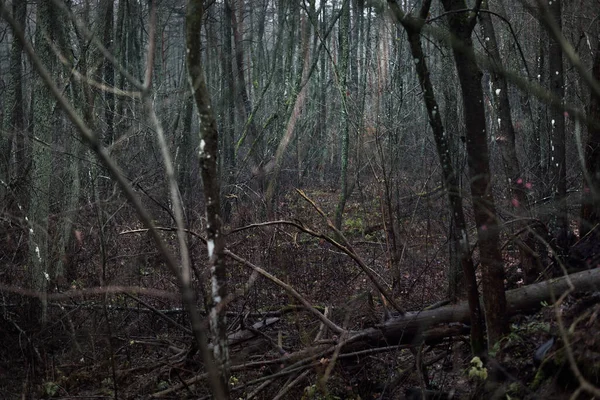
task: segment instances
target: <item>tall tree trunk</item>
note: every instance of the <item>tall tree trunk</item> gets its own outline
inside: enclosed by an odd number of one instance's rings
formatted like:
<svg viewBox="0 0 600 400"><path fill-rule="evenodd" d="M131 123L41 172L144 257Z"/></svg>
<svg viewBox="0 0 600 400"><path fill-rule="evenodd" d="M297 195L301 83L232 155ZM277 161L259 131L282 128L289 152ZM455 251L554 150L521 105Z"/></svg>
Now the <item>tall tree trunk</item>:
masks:
<svg viewBox="0 0 600 400"><path fill-rule="evenodd" d="M127 7L126 17L127 37L127 64L134 77L140 81L143 79L142 66L142 29L140 16L143 12L141 4L136 0L125 0Z"/></svg>
<svg viewBox="0 0 600 400"><path fill-rule="evenodd" d="M489 349L508 332L508 322L506 316L506 301L504 291L504 274L503 263L499 245L499 230L495 206L492 192L487 141L487 133L481 81L482 74L476 63L471 35L476 22L475 17L469 17L466 11L467 7L464 0L441 0L448 15L450 30L453 36L453 52L461 86L466 132L465 132L469 171L471 180L470 184L475 220L477 228L481 261L484 305Z"/></svg>
<svg viewBox="0 0 600 400"><path fill-rule="evenodd" d="M265 197L269 216L272 216L274 209L276 196L279 184L279 176L283 165L285 152L292 140L296 125L305 105L308 88L308 81L310 77L310 43L311 29L310 24L303 17L301 22L302 30L302 38L299 59L302 60L300 73L296 80L296 86L290 99L293 105L288 118L284 134L279 143L275 154L272 175L269 181Z"/></svg>
<svg viewBox="0 0 600 400"><path fill-rule="evenodd" d="M596 237L600 237L600 228L597 226L600 222L600 97L591 89L588 117L589 118L588 131L588 137L585 154L586 174L584 174L584 183L583 200L581 214L581 220L580 237L587 235L592 229L596 229ZM595 79L600 82L600 41L596 52L592 72Z"/></svg>
<svg viewBox="0 0 600 400"><path fill-rule="evenodd" d="M247 132L247 137L249 141L248 152L252 161L251 169L255 169L259 168L261 156L260 147L258 141L256 124L252 116L252 106L248 91L247 92L246 71L244 62L245 54L241 26L241 19L236 16L236 10L232 8L231 4L232 0L225 0L224 6L225 8L225 15L229 16L231 21L230 25L233 32L233 36L235 47L235 60L237 83L237 94L234 98L238 98L238 108L244 128L244 132ZM258 184L260 191L264 190L264 182L260 181ZM245 135L240 140L240 144L247 139ZM259 178L265 174L258 174Z"/></svg>
<svg viewBox="0 0 600 400"><path fill-rule="evenodd" d="M16 175L18 181L25 182L26 164L26 137L24 109L22 61L23 45L17 38L13 36L10 53L9 79L5 101L4 118L0 140L0 179L6 180L6 184L10 184L12 175ZM13 1L12 8L15 21L25 30L26 24L27 1ZM24 185L16 187L18 203L24 203L26 199L26 189ZM0 184L0 200L4 197L4 186ZM11 169L13 152L15 156L15 164Z"/></svg>
<svg viewBox="0 0 600 400"><path fill-rule="evenodd" d="M113 44L114 40L114 25L113 21L114 17L114 0L103 0L100 5L100 20L102 28L102 42L105 48L112 52L115 47ZM115 110L114 101L115 103L114 94L109 90L104 92L104 109L106 129L103 142L107 145L113 144L114 139L114 114ZM104 83L110 88L114 87L115 79L114 68L112 63L106 59L103 60L103 73Z"/></svg>
<svg viewBox="0 0 600 400"><path fill-rule="evenodd" d="M458 87L454 84L455 80L454 65L450 56L447 56L442 59L441 67L443 72L447 74L452 73L452 78L448 79L443 86L444 107L443 120L444 132L448 142L449 161L454 171L456 179L456 194L460 195L463 189L462 185L461 172L463 168L464 152L462 144L460 141L458 123L459 119L458 110L458 106L455 99L458 97ZM465 291L466 285L463 265L462 267L460 248L460 234L454 212L450 211L451 212L449 224L449 254L448 289L449 299L454 303Z"/></svg>
<svg viewBox="0 0 600 400"><path fill-rule="evenodd" d="M565 118L562 110L555 108L551 112L550 168L552 183L552 192L554 200L554 208L550 223L552 232L559 252L563 255L568 251L568 217L566 191L566 156L565 133ZM559 98L564 99L563 55L561 46L557 40L551 38L550 41L548 62L550 74L550 91ZM562 30L562 21L561 0L554 0L548 4L550 16L558 26Z"/></svg>
<svg viewBox="0 0 600 400"><path fill-rule="evenodd" d="M503 69L501 56L491 16L487 11L489 11L488 0L483 0L481 8L485 11L478 14L484 37L483 42L492 62L497 65L490 74L491 82L491 95L497 118L496 132L495 137L501 153L503 163L511 194L512 212L517 215L527 215L529 210L526 193L526 183L517 157L515 133L508 94L508 84L504 77L495 71ZM526 233L526 240L517 239L521 262L524 270L526 283L533 283L541 272L538 261L533 250L535 246L535 237ZM517 230L526 229L527 223L516 225Z"/></svg>
<svg viewBox="0 0 600 400"><path fill-rule="evenodd" d="M208 91L204 78L204 74L201 59L201 46L200 35L204 10L203 0L189 0L187 5L186 24L186 36L188 77L190 86L195 102L199 120L199 154L204 193L207 224L206 229L207 246L211 273L212 291L210 317L210 324L213 335L213 355L221 372L219 383L213 382L214 396L219 399L227 398L229 371L229 359L227 339L225 307L223 303L227 295L227 283L226 264L224 256L225 244L225 237L222 231L222 222L220 204L220 184L218 170L218 132Z"/></svg>
<svg viewBox="0 0 600 400"><path fill-rule="evenodd" d="M29 219L32 223L29 233L29 254L31 268L32 288L41 294L41 304L34 305L33 316L45 323L47 308L46 294L50 277L49 266L49 258L48 221L50 209L50 186L53 167L52 149L47 146L53 142L54 132L56 125L56 117L54 113L54 99L40 77L35 80L35 90L33 106L33 130L35 139L32 146L32 175L29 210ZM57 29L56 25L60 19L58 13L51 0L38 0L35 39L37 55L51 73L56 73L57 65L52 47L57 41Z"/></svg>
<svg viewBox="0 0 600 400"><path fill-rule="evenodd" d="M350 195L348 185L348 167L349 145L349 117L347 113L347 108L348 104L347 99L348 86L347 82L350 48L349 44L350 26L350 11L349 0L344 0L342 5L343 9L340 22L339 34L340 46L339 81L341 96L341 124L342 128L341 145L341 161L340 184L340 191L338 201L335 212L335 218L334 222L337 229L341 231L343 213L348 196Z"/></svg>
<svg viewBox="0 0 600 400"><path fill-rule="evenodd" d="M58 260L54 263L54 269L52 273L52 277L57 285L66 283L65 275L71 271L69 257L69 248L74 238L73 227L77 219L80 194L80 160L84 159L85 155L83 143L75 138L73 134L64 135L64 131L70 129L63 125L61 130L56 129L56 143L61 143L66 150L66 154L55 161L58 165L53 174L60 170L63 182L69 182L69 185L56 185L58 211L60 216L56 224L56 236L53 240L53 253L58 255ZM64 50L73 47L69 39L69 25L65 25L58 33L64 57L73 65L73 58L70 53ZM68 95L72 103L83 107L90 106L85 102L76 102L77 84L69 85ZM82 67L87 67L84 59Z"/></svg>
<svg viewBox="0 0 600 400"><path fill-rule="evenodd" d="M320 54L319 66L320 70L318 87L319 95L318 126L317 141L322 144L321 148L319 151L318 164L318 168L320 171L320 182L324 183L327 176L328 163L327 162L328 143L327 116L328 116L326 99L327 95L327 66L325 53ZM323 0L321 10L322 14L321 18L320 31L322 33L326 32L328 22L327 13L326 0Z"/></svg>
<svg viewBox="0 0 600 400"><path fill-rule="evenodd" d="M223 156L221 173L225 180L228 189L234 183L235 153L235 102L231 101L235 96L235 79L232 64L234 58L232 44L232 11L228 1L223 3L222 35L223 41L223 50L221 53L221 59L223 79L221 81L224 112L221 124L222 128L222 138ZM230 219L232 203L227 189L223 197L224 202L223 209L224 219L226 223ZM262 48L262 44L258 45Z"/></svg>
<svg viewBox="0 0 600 400"><path fill-rule="evenodd" d="M504 77L495 72L491 72L491 85L493 102L497 118L497 132L495 136L497 142L500 148L504 167L513 198L513 204L517 210L527 206L526 201L526 195L516 150L514 125L513 125L508 94L508 86ZM486 12L480 12L479 17L484 37L483 42L492 62L496 64L499 70L502 70L502 62L494 28L490 14ZM488 0L483 0L481 8L485 11L489 11Z"/></svg>
<svg viewBox="0 0 600 400"><path fill-rule="evenodd" d="M193 140L192 126L192 122L194 107L194 102L192 97L185 100L183 113L181 134L179 142L178 157L177 168L178 166L178 181L184 208L188 217L190 217L193 205L193 199L195 196L194 183L196 180L193 175L195 170L193 166L194 159L193 150L197 148L198 140Z"/></svg>
<svg viewBox="0 0 600 400"><path fill-rule="evenodd" d="M420 36L422 27L429 12L430 2L426 1L420 11L419 17L403 16L395 2L391 9L396 11L396 15L403 25L408 35L408 39L421 87L424 93L424 99L433 133L442 170L443 180L448 194L448 198L453 221L457 231L456 239L456 246L467 288L467 296L470 309L471 331L471 346L474 354L481 354L485 347L483 337L483 326L474 265L472 260L458 179L452 163L450 152L450 145L442 123L440 112L423 51Z"/></svg>
<svg viewBox="0 0 600 400"><path fill-rule="evenodd" d="M534 129L536 152L534 152L534 160L533 171L541 184L545 179L549 164L549 124L547 111L547 107L540 101L538 101L537 114L537 118ZM539 41L536 67L538 76L538 84L545 86L549 78L547 67L548 47L548 34L540 21L539 26Z"/></svg>
<svg viewBox="0 0 600 400"><path fill-rule="evenodd" d="M128 69L127 60L127 48L128 42L127 37L129 29L126 25L128 24L126 1L123 0L118 2L117 17L115 31L115 53L117 61L126 69ZM122 96L118 96L116 100L114 116L117 120L113 122L114 130L118 132L124 127L125 98ZM125 90L126 81L124 74L118 74L116 85L117 89Z"/></svg>

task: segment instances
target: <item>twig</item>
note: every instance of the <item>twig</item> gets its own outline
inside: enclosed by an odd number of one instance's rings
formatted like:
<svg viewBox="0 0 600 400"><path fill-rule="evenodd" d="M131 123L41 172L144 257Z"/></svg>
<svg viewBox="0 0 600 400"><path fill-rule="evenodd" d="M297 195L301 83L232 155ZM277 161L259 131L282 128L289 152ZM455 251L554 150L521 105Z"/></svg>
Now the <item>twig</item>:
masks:
<svg viewBox="0 0 600 400"><path fill-rule="evenodd" d="M225 248L224 254L233 259L252 269L281 287L301 303L309 312L315 316L329 328L334 332L339 334L343 332L344 330L315 309L305 298L292 287L266 271L243 258L226 249Z"/></svg>
<svg viewBox="0 0 600 400"><path fill-rule="evenodd" d="M415 364L416 370L420 385L423 398L425 398L425 391L427 388L427 382L426 371L424 367L422 358L423 354L423 348L426 343L422 342L418 349L415 349Z"/></svg>
<svg viewBox="0 0 600 400"><path fill-rule="evenodd" d="M280 391L273 399L273 400L277 400L282 399L285 394L292 388L296 385L304 380L308 375L311 371L310 370L306 370L291 382L283 387Z"/></svg>
<svg viewBox="0 0 600 400"><path fill-rule="evenodd" d="M66 300L76 298L82 298L107 294L114 294L135 293L151 297L179 300L180 299L179 295L175 293L157 289L139 287L135 286L109 286L105 287L99 287L86 289L72 290L62 293L49 293L47 296L48 300ZM0 284L0 292L14 293L22 296L39 298L43 295L37 291L11 286Z"/></svg>
<svg viewBox="0 0 600 400"><path fill-rule="evenodd" d="M559 45L564 53L580 75L588 85L596 96L600 97L600 83L595 79L590 71L583 64L575 49L564 36L560 28L550 12L546 4L540 0L535 1L541 10L541 21ZM532 10L532 7L524 1L521 2L525 8Z"/></svg>
<svg viewBox="0 0 600 400"><path fill-rule="evenodd" d="M297 193L316 209L315 210L326 220L328 226L340 239L343 244L324 234L319 234L319 237L323 238L348 255L356 262L363 272L364 272L380 294L387 300L389 304L401 314L404 315L405 311L397 304L391 295L379 282L371 270L362 259L354 250L351 245L345 237L342 232L338 230L330 219L325 214L316 203L309 198L302 190L296 189Z"/></svg>
<svg viewBox="0 0 600 400"><path fill-rule="evenodd" d="M192 331L188 328L180 324L176 321L166 315L165 314L148 303L134 296L129 293L125 292L124 294L136 302L142 305L150 310L158 316L170 324L176 327L189 334L192 334Z"/></svg>
<svg viewBox="0 0 600 400"><path fill-rule="evenodd" d="M250 400L260 393L261 392L275 381L275 379L271 379L273 380L268 380L264 382L260 385L253 391L249 394L247 395L246 400ZM238 388L232 388L232 391L236 389Z"/></svg>
<svg viewBox="0 0 600 400"><path fill-rule="evenodd" d="M253 333L257 336L259 336L265 338L271 345L273 347L282 355L289 354L286 350L270 337L266 334L255 328L251 326L247 326L244 328Z"/></svg>
<svg viewBox="0 0 600 400"><path fill-rule="evenodd" d="M574 289L575 289L567 274L567 281L570 287L569 290L565 291L554 304L555 312L560 333L564 343L564 348L568 358L570 367L572 371L579 383L580 387L575 391L571 397L571 399L576 399L579 394L582 390L590 394L595 397L600 397L600 389L589 382L583 375L578 367L564 323L562 316L562 312L560 308L565 299Z"/></svg>
<svg viewBox="0 0 600 400"><path fill-rule="evenodd" d="M322 323L321 322L319 329L319 330L314 340L315 343L319 341L323 336L325 329L325 325ZM325 317L329 318L330 307L326 307L323 314L324 314Z"/></svg>
<svg viewBox="0 0 600 400"><path fill-rule="evenodd" d="M119 73L123 75L132 86L141 91L145 89L144 85L129 72L112 54L94 34L86 26L82 20L76 17L63 1L55 0L52 2L65 13L87 40L91 40L106 59L118 69Z"/></svg>

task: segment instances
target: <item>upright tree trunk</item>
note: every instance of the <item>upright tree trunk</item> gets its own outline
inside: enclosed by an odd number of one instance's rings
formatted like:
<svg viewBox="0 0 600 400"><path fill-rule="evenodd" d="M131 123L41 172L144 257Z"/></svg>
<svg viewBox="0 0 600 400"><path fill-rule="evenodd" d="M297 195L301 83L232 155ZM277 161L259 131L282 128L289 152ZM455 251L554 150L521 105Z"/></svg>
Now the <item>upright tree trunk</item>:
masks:
<svg viewBox="0 0 600 400"><path fill-rule="evenodd" d="M327 95L327 66L325 53L324 52L320 55L319 66L320 71L318 88L319 98L318 123L317 130L318 128L317 141L322 144L318 160L318 168L320 172L320 182L323 184L327 175L328 164L327 161L328 143L327 116L328 116L326 99ZM328 22L327 17L327 13L326 0L322 0L322 12L320 28L320 32L323 33L326 31Z"/></svg>
<svg viewBox="0 0 600 400"><path fill-rule="evenodd" d="M548 139L549 133L547 127L550 127L548 119L547 108L540 100L537 109L537 120L535 121L534 134L535 139L534 146L535 146L533 171L540 183L544 181L544 177L546 176L549 164L549 150ZM545 86L548 80L547 60L548 52L548 34L540 21L539 26L539 41L536 68L538 76L538 84Z"/></svg>
<svg viewBox="0 0 600 400"><path fill-rule="evenodd" d="M274 200L276 199L279 182L279 177L283 165L285 152L292 140L296 125L305 105L308 88L308 81L310 77L310 44L311 28L309 23L302 17L302 36L299 57L302 66L299 75L296 79L296 86L290 99L291 108L284 133L279 143L275 154L272 174L267 187L265 198L269 216L273 217L274 205Z"/></svg>
<svg viewBox="0 0 600 400"><path fill-rule="evenodd" d="M551 111L550 168L552 183L552 190L554 201L554 208L550 223L551 232L556 240L558 251L564 255L568 250L568 217L566 191L566 157L565 134L565 118L562 110L555 108ZM551 38L550 43L548 60L550 76L550 88L553 94L562 100L564 96L564 84L562 48L557 40ZM561 30L562 23L561 0L554 0L548 4L551 17Z"/></svg>
<svg viewBox="0 0 600 400"><path fill-rule="evenodd" d="M203 67L201 60L201 48L200 35L204 10L203 0L189 0L187 5L186 24L186 36L188 79L195 102L199 120L199 156L204 192L206 215L206 234L209 263L211 270L211 285L212 291L210 317L210 324L213 335L213 354L220 370L220 382L213 382L214 396L219 399L227 398L227 392L229 373L229 359L226 327L226 316L223 302L227 295L227 280L225 256L225 237L222 231L222 222L220 204L220 184L218 170L218 135L217 126L204 77Z"/></svg>
<svg viewBox="0 0 600 400"><path fill-rule="evenodd" d="M348 196L350 195L348 187L348 167L349 145L349 122L347 112L347 98L348 87L347 83L349 59L350 48L349 44L350 26L350 11L349 0L344 0L342 5L343 9L340 22L339 34L340 44L340 55L339 82L342 99L341 103L341 124L342 128L341 145L341 161L340 184L340 191L335 213L335 218L334 222L337 229L341 230L343 213Z"/></svg>
<svg viewBox="0 0 600 400"><path fill-rule="evenodd" d="M492 62L496 64L496 68L490 73L491 83L491 94L497 118L495 139L500 149L501 155L511 194L512 213L517 215L524 216L528 214L529 207L527 202L525 178L522 173L517 155L515 133L508 94L508 87L506 79L496 71L503 69L501 56L491 16L487 11L489 11L488 0L483 0L481 8L485 11L479 14L479 19L481 23L484 38L483 42ZM541 272L538 259L533 251L535 247L535 238L527 232L526 224L520 224L515 227L519 230L525 228L525 240L517 239L517 245L519 249L521 262L524 270L526 283L533 283Z"/></svg>
<svg viewBox="0 0 600 400"><path fill-rule="evenodd" d="M226 188L230 187L234 183L235 151L235 102L231 100L235 97L235 79L232 64L234 58L232 44L232 21L231 8L227 2L223 2L222 36L223 42L223 50L221 53L221 59L223 79L221 84L223 96L222 105L225 109L221 123L222 129L222 143L223 153L221 173L225 180ZM230 189L225 189L223 211L225 223L230 219L232 204L227 192Z"/></svg>
<svg viewBox="0 0 600 400"><path fill-rule="evenodd" d="M442 170L443 181L446 188L453 221L457 231L456 239L456 247L465 279L467 296L470 309L471 331L471 346L474 354L481 354L485 348L483 338L483 327L474 265L472 260L462 202L457 176L452 164L449 141L444 129L438 105L423 51L420 37L421 29L429 12L430 2L426 1L420 12L419 17L403 16L395 4L392 8L403 25L407 33L412 56L414 60L421 87L424 93L424 99L433 133Z"/></svg>
<svg viewBox="0 0 600 400"><path fill-rule="evenodd" d="M192 122L194 107L194 101L191 97L185 100L183 113L181 134L179 143L178 158L178 182L187 216L189 217L192 212L192 201L195 196L194 186L194 182L198 180L192 175L196 168L193 168L194 157L193 153L198 144L198 140L193 140L192 126Z"/></svg>
<svg viewBox="0 0 600 400"><path fill-rule="evenodd" d="M5 180L8 185L13 175L17 176L20 181L25 181L26 165L26 136L24 111L22 62L23 44L14 36L11 44L10 57L9 76L5 100L4 119L0 136L0 179ZM14 1L12 5L13 16L17 24L25 30L26 24L27 1ZM19 203L24 203L26 199L26 189L23 185L16 188ZM0 200L4 197L4 186L0 184ZM15 157L15 163L13 167L12 161L13 153Z"/></svg>
<svg viewBox="0 0 600 400"><path fill-rule="evenodd" d="M510 105L508 95L508 86L505 78L496 72L492 71L490 75L493 102L497 117L497 122L495 139L500 148L504 167L513 198L513 204L518 214L520 208L526 207L526 200L525 189L517 156L515 140L515 132L511 114ZM479 17L482 28L484 38L483 42L492 62L496 64L500 71L502 68L502 58L499 50L494 28L490 14L486 12L480 12ZM481 8L485 11L489 11L488 4L488 0L483 0Z"/></svg>
<svg viewBox="0 0 600 400"><path fill-rule="evenodd" d="M102 42L105 48L112 52L116 46L113 45L114 39L114 21L114 0L103 0L100 5L100 21L102 28ZM114 94L110 91L104 91L104 109L106 129L103 142L107 145L112 144L114 139L114 123L115 101ZM103 73L104 83L111 89L115 83L115 77L113 64L105 58L103 64Z"/></svg>
<svg viewBox="0 0 600 400"><path fill-rule="evenodd" d="M461 195L463 189L462 185L461 172L463 168L464 152L462 144L460 141L458 123L459 123L458 106L455 100L459 94L457 85L455 85L453 61L449 55L442 59L441 70L448 75L452 74L452 79L447 79L443 87L444 106L443 119L444 132L447 139L448 155L450 164L454 170L456 182L456 195ZM456 302L459 297L464 294L466 288L464 270L461 260L460 239L460 231L454 211L450 210L449 233L449 253L448 290L449 298L452 302Z"/></svg>
<svg viewBox="0 0 600 400"><path fill-rule="evenodd" d="M56 117L53 111L55 102L49 90L38 76L35 82L35 90L33 106L33 130L35 139L32 145L32 184L29 208L29 219L32 223L29 233L29 248L32 279L32 288L41 294L41 303L32 310L36 317L45 324L47 308L46 294L50 277L49 260L48 220L50 209L50 186L53 167L52 158L52 150L47 146L53 142ZM56 44L57 34L58 13L51 0L39 0L37 7L36 31L35 36L36 52L41 61L51 73L56 73L57 65L52 45Z"/></svg>
<svg viewBox="0 0 600 400"><path fill-rule="evenodd" d="M128 42L127 37L129 29L126 27L128 21L127 14L126 1L119 1L118 5L115 32L115 44L114 48L116 59L124 68L128 69L127 60L127 48ZM124 125L125 98L119 95L116 99L114 117L116 117L116 121L113 120L113 126L115 131L120 131ZM116 85L117 89L125 90L126 81L124 74L118 74Z"/></svg>
<svg viewBox="0 0 600 400"><path fill-rule="evenodd" d="M65 156L59 158L54 162L58 165L52 173L56 174L60 169L62 182L69 182L69 185L54 185L58 200L54 203L58 205L60 218L56 224L56 237L52 240L53 246L52 254L58 254L58 260L52 263L54 267L52 277L57 285L66 283L65 275L73 270L66 271L70 267L69 254L69 248L74 238L73 227L77 219L80 194L80 161L86 157L83 144L80 140L76 140L74 135L63 133L68 129L64 124L61 130L56 129L56 143L61 143L66 150ZM63 52L63 56L72 64L73 60L71 53L65 50L71 47L71 43L68 39L70 36L68 30L70 25L66 25L63 29L58 31L60 47ZM93 107L85 102L76 103L78 85L70 85L68 93L71 103L77 104L81 107ZM84 59L83 67L87 66Z"/></svg>
<svg viewBox="0 0 600 400"><path fill-rule="evenodd" d="M448 19L453 42L453 51L461 88L466 127L466 142L469 171L471 180L470 184L475 220L478 234L482 273L482 287L489 348L499 341L508 331L508 322L506 316L506 302L504 290L504 274L503 263L499 245L499 230L494 200L492 194L483 93L481 83L482 74L477 66L471 37L476 21L475 17L468 16L467 7L464 0L441 0L448 15Z"/></svg>
<svg viewBox="0 0 600 400"><path fill-rule="evenodd" d="M585 155L586 174L584 174L583 197L583 201L581 213L581 220L580 237L582 238L588 234L594 228L596 237L600 237L600 228L597 226L600 222L600 97L591 89L588 117L589 118L587 143ZM595 79L600 82L600 41L596 52L592 72Z"/></svg>
<svg viewBox="0 0 600 400"><path fill-rule="evenodd" d="M237 94L234 98L238 99L237 104L245 132L247 132L248 146L248 153L252 162L251 169L260 169L261 153L258 141L256 125L252 116L252 106L247 87L246 76L245 78L246 70L244 62L245 54L241 26L241 21L236 15L236 9L232 8L231 3L232 0L225 0L225 14L230 17L230 25L233 32L233 36L235 47L235 60L237 83ZM259 179L258 186L259 190L264 190L264 182ZM246 135L240 139L240 143L246 139ZM264 174L257 174L261 178Z"/></svg>

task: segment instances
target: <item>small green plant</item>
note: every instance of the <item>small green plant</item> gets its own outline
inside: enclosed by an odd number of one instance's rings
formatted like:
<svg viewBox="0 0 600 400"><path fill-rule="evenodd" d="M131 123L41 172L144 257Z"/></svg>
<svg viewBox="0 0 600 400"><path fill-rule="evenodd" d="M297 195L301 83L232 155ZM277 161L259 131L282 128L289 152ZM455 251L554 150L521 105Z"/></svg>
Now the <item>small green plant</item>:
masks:
<svg viewBox="0 0 600 400"><path fill-rule="evenodd" d="M47 397L55 397L58 393L60 386L55 382L49 381L51 382L45 382L43 385L44 396Z"/></svg>
<svg viewBox="0 0 600 400"><path fill-rule="evenodd" d="M317 385L313 384L304 388L304 392L302 396L301 400L340 400L340 397L327 393L322 393L322 392Z"/></svg>
<svg viewBox="0 0 600 400"><path fill-rule="evenodd" d="M468 372L468 377L474 379L478 379L482 381L486 380L488 376L487 368L485 368L481 359L476 356L471 360L470 364L471 366Z"/></svg>
<svg viewBox="0 0 600 400"><path fill-rule="evenodd" d="M350 233L357 234L362 232L363 230L363 222L362 218L349 218L344 221L344 230Z"/></svg>
<svg viewBox="0 0 600 400"><path fill-rule="evenodd" d="M159 390L165 390L169 388L169 383L163 380L162 379L159 383L158 381L157 388Z"/></svg>
<svg viewBox="0 0 600 400"><path fill-rule="evenodd" d="M507 400L513 397L508 395L511 394L514 396L518 396L520 394L521 390L521 385L517 382L513 382L508 386L507 393L506 392Z"/></svg>
<svg viewBox="0 0 600 400"><path fill-rule="evenodd" d="M302 400L305 400L314 399L318 392L317 387L316 385L311 385L306 387L305 386L303 393Z"/></svg>

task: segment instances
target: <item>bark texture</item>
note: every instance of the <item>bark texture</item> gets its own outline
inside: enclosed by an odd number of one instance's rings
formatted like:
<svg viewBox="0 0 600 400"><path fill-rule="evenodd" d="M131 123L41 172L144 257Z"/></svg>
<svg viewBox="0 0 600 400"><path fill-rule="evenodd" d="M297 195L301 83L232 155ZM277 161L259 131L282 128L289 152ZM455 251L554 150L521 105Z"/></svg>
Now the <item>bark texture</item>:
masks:
<svg viewBox="0 0 600 400"><path fill-rule="evenodd" d="M552 191L554 199L554 207L550 222L551 232L556 240L557 251L564 256L568 250L568 217L566 193L566 156L565 133L565 116L563 110L554 107L550 113L551 118L550 153L550 170L552 178ZM565 95L564 84L562 47L558 41L550 38L548 65L550 73L550 91L559 98L563 100ZM553 18L558 27L562 30L562 21L561 0L555 0L548 3L549 13L548 18Z"/></svg>
<svg viewBox="0 0 600 400"><path fill-rule="evenodd" d="M427 332L432 335L430 330L443 324L460 323L469 323L470 313L468 304L464 302L455 305L451 305L431 310L409 312L402 316L388 320L384 324L356 333L353 337L366 339L374 344L389 345L401 343L413 343L421 341L427 338ZM539 310L544 302L550 302L570 290L570 284L573 284L573 292L597 291L600 284L600 268L595 268L557 279L550 280L516 289L507 291L506 296L507 303L506 316L531 313Z"/></svg>
<svg viewBox="0 0 600 400"><path fill-rule="evenodd" d="M452 37L453 53L461 87L465 124L465 132L471 193L479 243L482 273L482 287L489 348L493 346L508 330L508 323L506 317L506 300L504 294L504 274L503 263L499 245L499 231L494 200L492 194L483 93L481 83L482 74L476 62L471 35L476 21L472 11L464 11L467 7L464 0L442 0L444 8L448 14L448 20Z"/></svg>
<svg viewBox="0 0 600 400"><path fill-rule="evenodd" d="M227 296L227 286L226 265L224 256L225 238L222 232L222 225L220 205L220 186L218 166L218 134L216 121L213 112L206 84L202 65L200 35L204 9L202 0L189 0L186 18L186 36L188 77L199 118L199 136L200 140L199 151L201 174L203 183L207 223L206 228L206 235L211 276L212 297L210 307L210 324L214 342L213 349L214 357L221 372L219 388L226 392L221 394L215 393L215 397L222 398L226 397L228 377L229 361L226 327L225 307L221 304Z"/></svg>
<svg viewBox="0 0 600 400"><path fill-rule="evenodd" d="M474 354L480 354L484 348L482 318L474 266L472 260L458 179L451 160L450 151L450 145L442 123L440 111L436 98L422 46L420 35L422 26L425 22L424 18L429 12L430 2L425 2L418 17L404 16L397 5L393 4L392 9L398 19L404 27L407 33L412 56L415 62L415 66L424 95L424 99L433 133L442 170L442 176L448 195L451 215L457 232L455 245L465 281L470 314L471 347Z"/></svg>
<svg viewBox="0 0 600 400"><path fill-rule="evenodd" d="M584 177L584 185L583 202L581 216L582 221L581 223L580 236L583 237L589 233L595 227L600 223L600 97L592 90L590 96L589 112L588 116L590 120L588 127L588 139L585 149L586 167L587 173ZM595 79L600 82L600 42L596 51L592 72Z"/></svg>

